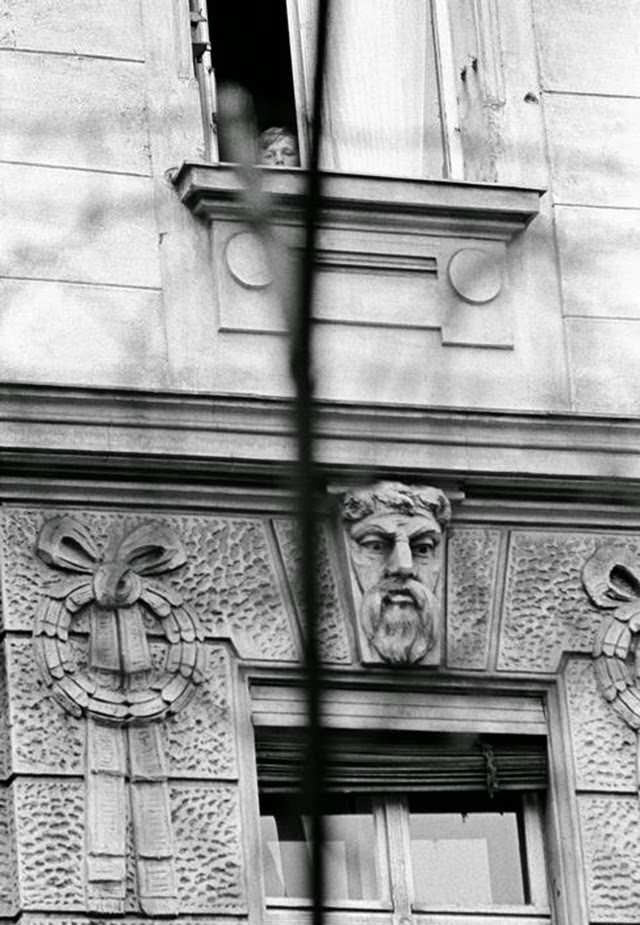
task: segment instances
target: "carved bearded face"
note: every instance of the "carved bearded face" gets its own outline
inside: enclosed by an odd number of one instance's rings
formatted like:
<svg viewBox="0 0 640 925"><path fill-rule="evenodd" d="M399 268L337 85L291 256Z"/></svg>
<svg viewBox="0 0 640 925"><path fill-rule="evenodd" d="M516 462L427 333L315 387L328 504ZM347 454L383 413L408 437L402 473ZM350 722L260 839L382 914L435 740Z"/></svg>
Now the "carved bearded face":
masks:
<svg viewBox="0 0 640 925"><path fill-rule="evenodd" d="M349 541L352 563L362 595L361 616L362 627L371 645L384 660L393 664L414 663L424 656L434 643L439 609L438 586L441 568L441 550L442 528L428 511L422 510L411 513L390 510L371 514L351 525L349 532Z"/></svg>

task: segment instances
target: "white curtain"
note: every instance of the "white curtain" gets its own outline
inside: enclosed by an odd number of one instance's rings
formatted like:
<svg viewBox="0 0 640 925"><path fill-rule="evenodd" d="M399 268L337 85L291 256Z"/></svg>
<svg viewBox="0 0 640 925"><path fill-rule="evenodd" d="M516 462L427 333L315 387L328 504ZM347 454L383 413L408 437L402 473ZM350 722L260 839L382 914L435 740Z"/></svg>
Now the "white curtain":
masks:
<svg viewBox="0 0 640 925"><path fill-rule="evenodd" d="M325 89L324 136L321 164L324 169L343 172L415 177L442 176L443 146L430 0L332 0ZM290 28L297 96L307 120L310 116L313 84L317 0L288 0Z"/></svg>

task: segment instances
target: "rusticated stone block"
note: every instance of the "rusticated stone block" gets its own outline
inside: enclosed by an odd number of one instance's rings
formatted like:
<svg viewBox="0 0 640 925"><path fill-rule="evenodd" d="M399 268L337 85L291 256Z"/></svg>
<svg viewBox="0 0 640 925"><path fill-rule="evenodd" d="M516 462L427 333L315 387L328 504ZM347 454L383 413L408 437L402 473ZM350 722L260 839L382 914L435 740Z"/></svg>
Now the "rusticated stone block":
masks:
<svg viewBox="0 0 640 925"><path fill-rule="evenodd" d="M637 923L640 919L640 808L637 797L607 796L584 796L578 796L580 821L586 869L591 922Z"/></svg>
<svg viewBox="0 0 640 925"><path fill-rule="evenodd" d="M639 541L624 535L558 532L513 531L508 559L505 598L498 667L504 670L539 672L552 672L556 670L563 651L590 652L594 631L601 622L602 614L589 600L581 581L582 567L600 543L614 541L623 544L636 553L640 547Z"/></svg>
<svg viewBox="0 0 640 925"><path fill-rule="evenodd" d="M207 634L218 636L232 636L243 656L272 660L297 659L298 649L268 542L265 521L255 518L175 515L94 510L73 513L74 518L85 525L100 550L144 523L155 520L162 521L175 530L185 547L188 562L175 572L160 578L184 596L184 603L198 615ZM35 611L44 587L54 576L48 566L34 555L37 534L45 520L57 514L72 513L68 510L20 508L6 508L2 541L7 606L4 627L31 630ZM84 629L82 622L74 621L75 629Z"/></svg>
<svg viewBox="0 0 640 925"><path fill-rule="evenodd" d="M11 789L3 784L0 784L0 916L12 916L18 912L17 894L18 878L16 854L14 819Z"/></svg>
<svg viewBox="0 0 640 925"><path fill-rule="evenodd" d="M448 544L447 583L447 664L451 667L475 669L483 669L487 667L490 628L494 597L500 538L500 531L483 528L465 528L457 527L451 531Z"/></svg>
<svg viewBox="0 0 640 925"><path fill-rule="evenodd" d="M349 639L345 623L345 611L341 604L336 576L334 572L335 552L331 547L328 533L325 527L321 526L317 534L318 635L321 657L325 662L351 663ZM301 624L304 625L304 615L299 577L299 570L301 558L296 521L278 517L273 523L285 570Z"/></svg>
<svg viewBox="0 0 640 925"><path fill-rule="evenodd" d="M637 786L636 763L636 734L614 711L601 694L596 680L593 663L590 658L573 657L568 663L564 675L568 699L572 742L575 761L576 783L578 789L634 792Z"/></svg>
<svg viewBox="0 0 640 925"><path fill-rule="evenodd" d="M84 850L84 782L76 780L27 779L16 779L12 786L14 793L21 907L40 910L63 911L84 910L83 865L81 861Z"/></svg>
<svg viewBox="0 0 640 925"><path fill-rule="evenodd" d="M7 675L6 664L6 651L4 642L0 642L0 782L6 780L10 772L10 746L9 719Z"/></svg>
<svg viewBox="0 0 640 925"><path fill-rule="evenodd" d="M208 651L208 663L207 678L188 707L165 722L165 746L170 776L205 778L225 778L237 776L236 750L233 723L230 664L228 654L224 646L209 646Z"/></svg>
<svg viewBox="0 0 640 925"><path fill-rule="evenodd" d="M22 637L10 637L6 640L10 718L12 737L11 769L17 773L82 774L84 767L84 733L83 722L66 712L54 701L40 676L34 658L32 640Z"/></svg>
<svg viewBox="0 0 640 925"><path fill-rule="evenodd" d="M243 871L238 797L236 785L216 784L202 785L182 784L171 787L172 816L175 844L179 903L182 912L190 913L243 912L246 904L245 876Z"/></svg>

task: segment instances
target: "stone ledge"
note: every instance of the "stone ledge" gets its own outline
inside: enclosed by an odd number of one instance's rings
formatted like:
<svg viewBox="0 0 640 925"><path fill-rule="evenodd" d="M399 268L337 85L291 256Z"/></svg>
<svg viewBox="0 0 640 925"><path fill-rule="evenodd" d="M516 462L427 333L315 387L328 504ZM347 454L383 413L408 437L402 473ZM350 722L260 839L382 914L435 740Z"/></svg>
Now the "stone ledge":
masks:
<svg viewBox="0 0 640 925"><path fill-rule="evenodd" d="M128 477L136 472L149 480L178 475L180 481L245 478L273 480L287 472L296 455L291 401L287 400L192 393L86 389L9 384L0 386L0 461L7 476L27 475L29 465L50 476L61 475L67 465L86 476ZM475 478L495 484L523 484L528 480L565 490L572 480L586 497L601 482L607 495L640 492L640 419L535 412L513 413L321 402L317 404L316 457L326 476L336 477L362 470L378 474L393 473L411 477Z"/></svg>
<svg viewBox="0 0 640 925"><path fill-rule="evenodd" d="M507 241L526 227L539 212L539 199L545 190L446 180L417 180L331 173L323 173L320 222L402 228L440 233L444 235L480 237ZM231 165L215 165L202 162L184 162L172 178L181 201L196 215L207 218L242 218L247 211L242 196L245 187L238 169ZM267 194L274 219L285 217L296 219L300 217L305 204L306 172L300 169L256 168L263 192Z"/></svg>

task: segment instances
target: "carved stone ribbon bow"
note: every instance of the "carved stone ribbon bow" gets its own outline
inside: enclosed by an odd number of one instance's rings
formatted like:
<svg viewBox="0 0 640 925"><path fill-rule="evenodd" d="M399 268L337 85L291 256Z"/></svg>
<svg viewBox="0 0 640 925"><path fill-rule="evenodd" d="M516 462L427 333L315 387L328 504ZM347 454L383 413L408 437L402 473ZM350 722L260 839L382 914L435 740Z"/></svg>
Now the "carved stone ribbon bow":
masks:
<svg viewBox="0 0 640 925"><path fill-rule="evenodd" d="M606 544L599 547L586 563L582 573L584 587L593 603L606 611L594 640L593 653L598 681L604 697L632 729L640 730L640 651L637 645L637 638L640 631L640 559L625 547L617 544Z"/></svg>
<svg viewBox="0 0 640 925"><path fill-rule="evenodd" d="M138 877L138 893L143 910L150 914L174 914L177 910L174 852L165 756L158 720L181 710L190 700L205 677L206 661L202 630L197 619L182 605L179 595L150 578L182 566L187 558L180 540L170 528L155 521L136 528L101 556L86 528L70 516L50 518L42 527L36 543L36 554L51 567L66 574L48 584L36 615L34 631L35 656L45 682L64 710L87 719L87 894L89 911L123 913L125 896L127 806L125 781L128 751L132 818ZM89 625L89 655L87 668L77 666L69 639L72 618L86 613ZM164 668L154 670L144 616L155 618L168 644Z"/></svg>

